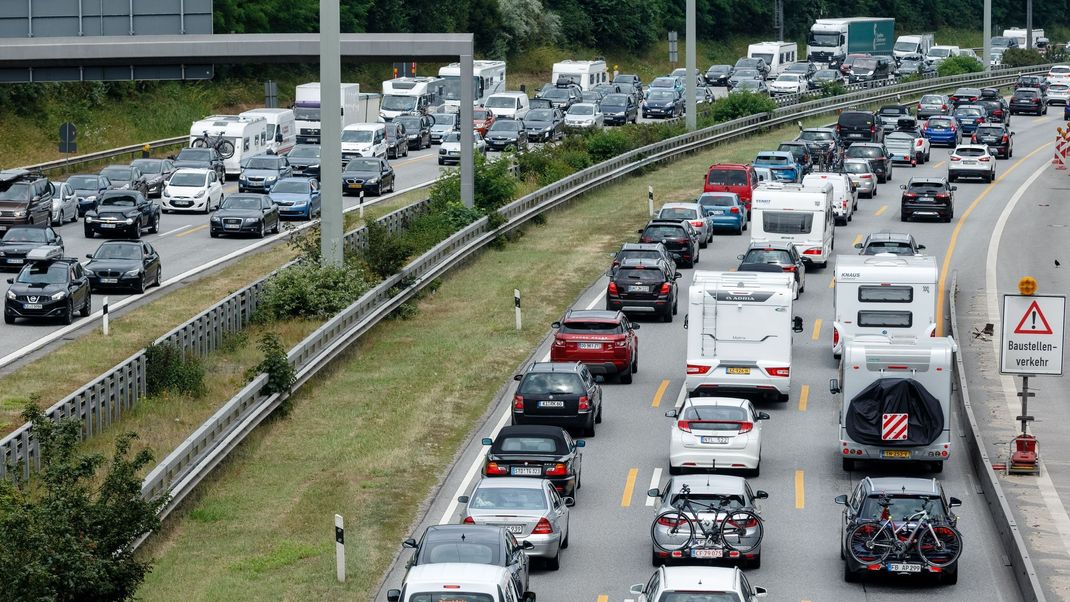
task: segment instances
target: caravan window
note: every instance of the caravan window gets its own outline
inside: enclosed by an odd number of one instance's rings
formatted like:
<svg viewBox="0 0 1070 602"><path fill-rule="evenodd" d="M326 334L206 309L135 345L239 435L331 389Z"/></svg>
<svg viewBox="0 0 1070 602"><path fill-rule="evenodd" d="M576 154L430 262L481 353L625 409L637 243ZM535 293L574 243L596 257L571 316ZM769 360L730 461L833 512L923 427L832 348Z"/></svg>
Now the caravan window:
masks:
<svg viewBox="0 0 1070 602"><path fill-rule="evenodd" d="M909 303L913 301L913 287L907 286L860 286L858 292L858 301L863 302L904 303Z"/></svg>
<svg viewBox="0 0 1070 602"><path fill-rule="evenodd" d="M773 64L773 53L754 53L749 57L755 59L760 59L764 60L767 65Z"/></svg>
<svg viewBox="0 0 1070 602"><path fill-rule="evenodd" d="M912 326L912 313L907 311L860 311L857 315L857 325L863 327L908 328Z"/></svg>
<svg viewBox="0 0 1070 602"><path fill-rule="evenodd" d="M768 233L787 234L806 234L811 232L813 219L813 213L805 212L763 211L762 214L764 231Z"/></svg>

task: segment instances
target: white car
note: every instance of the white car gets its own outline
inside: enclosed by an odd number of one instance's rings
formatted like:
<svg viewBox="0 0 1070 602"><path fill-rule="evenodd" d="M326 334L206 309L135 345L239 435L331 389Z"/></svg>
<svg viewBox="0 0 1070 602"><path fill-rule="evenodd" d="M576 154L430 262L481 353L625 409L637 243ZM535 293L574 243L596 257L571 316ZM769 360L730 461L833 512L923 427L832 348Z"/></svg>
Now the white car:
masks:
<svg viewBox="0 0 1070 602"><path fill-rule="evenodd" d="M564 123L566 127L590 129L602 127L604 122L604 117L597 104L592 103L578 103L571 106L565 114Z"/></svg>
<svg viewBox="0 0 1070 602"><path fill-rule="evenodd" d="M752 476L758 476L760 469L762 421L769 419L769 415L763 412L756 412L750 401L746 399L723 397L693 397L687 399L680 409L667 411L665 415L676 420L671 428L669 468L670 474L679 474L686 470L717 469L745 470Z"/></svg>
<svg viewBox="0 0 1070 602"><path fill-rule="evenodd" d="M439 151L438 164L443 166L448 162L460 163L461 151L460 132L453 131L448 133L443 137ZM474 153L486 156L487 152L487 146L485 140L478 131L473 131L473 139Z"/></svg>
<svg viewBox="0 0 1070 602"><path fill-rule="evenodd" d="M980 178L987 182L993 182L996 176L996 160L986 145L959 145L950 154L948 162L948 182L955 182L961 178Z"/></svg>
<svg viewBox="0 0 1070 602"><path fill-rule="evenodd" d="M768 85L771 95L800 94L804 92L808 89L808 83L804 76L792 73L783 73L775 80Z"/></svg>
<svg viewBox="0 0 1070 602"><path fill-rule="evenodd" d="M1062 65L1053 65L1050 69L1046 77L1050 83L1063 82L1063 83L1070 82L1070 65L1060 64Z"/></svg>
<svg viewBox="0 0 1070 602"><path fill-rule="evenodd" d="M630 589L630 593L638 598L635 602L652 602L698 600L742 602L753 602L767 595L767 589L760 587L752 586L744 573L737 567L687 566L659 567L646 583L635 584Z"/></svg>
<svg viewBox="0 0 1070 602"><path fill-rule="evenodd" d="M1048 105L1057 103L1065 105L1070 101L1070 79L1064 79L1053 82L1049 85L1047 96L1047 101Z"/></svg>
<svg viewBox="0 0 1070 602"><path fill-rule="evenodd" d="M68 222L73 222L77 221L78 215L78 199L74 189L69 183L64 182L62 183L55 183L55 188L52 201L51 222L52 226L58 226Z"/></svg>
<svg viewBox="0 0 1070 602"><path fill-rule="evenodd" d="M169 213L175 211L198 211L206 213L218 208L222 202L223 196L223 187L214 170L186 168L177 170L164 185L161 197L163 213Z"/></svg>
<svg viewBox="0 0 1070 602"><path fill-rule="evenodd" d="M704 249L713 238L713 230L710 217L705 216L701 206L697 203L666 203L661 208L655 218L663 220L688 221L699 234L700 247Z"/></svg>

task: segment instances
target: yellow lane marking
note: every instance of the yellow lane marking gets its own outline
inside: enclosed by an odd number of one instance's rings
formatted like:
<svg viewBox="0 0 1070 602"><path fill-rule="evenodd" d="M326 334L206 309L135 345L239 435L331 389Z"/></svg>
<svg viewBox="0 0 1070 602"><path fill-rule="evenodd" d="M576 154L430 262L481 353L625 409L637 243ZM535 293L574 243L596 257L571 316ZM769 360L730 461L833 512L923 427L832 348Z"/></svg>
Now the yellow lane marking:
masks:
<svg viewBox="0 0 1070 602"><path fill-rule="evenodd" d="M809 391L810 391L809 385L803 384L800 391L799 406L799 411L806 411L808 402Z"/></svg>
<svg viewBox="0 0 1070 602"><path fill-rule="evenodd" d="M183 237L188 235L205 229L210 226L207 224L202 224L202 225L194 227L185 231L175 234L175 237Z"/></svg>
<svg viewBox="0 0 1070 602"><path fill-rule="evenodd" d="M874 216L879 216L881 215L887 210L888 206L887 205L883 205L875 212Z"/></svg>
<svg viewBox="0 0 1070 602"><path fill-rule="evenodd" d="M608 602L609 598L608 595L602 594L597 597L597 602Z"/></svg>
<svg viewBox="0 0 1070 602"><path fill-rule="evenodd" d="M829 288L831 289L835 287L835 278L831 278L828 287Z"/></svg>
<svg viewBox="0 0 1070 602"><path fill-rule="evenodd" d="M652 402L652 407L656 408L659 407L663 396L670 382L667 378L661 382L659 387L656 392Z"/></svg>
<svg viewBox="0 0 1070 602"><path fill-rule="evenodd" d="M638 472L638 468L631 468L628 474L621 502L621 507L628 507L631 505L631 501Z"/></svg>
<svg viewBox="0 0 1070 602"><path fill-rule="evenodd" d="M857 234L852 243L852 246L859 244L862 240L862 236L861 234Z"/></svg>
<svg viewBox="0 0 1070 602"><path fill-rule="evenodd" d="M946 161L941 161L931 166L931 169L937 169L944 165Z"/></svg>
<svg viewBox="0 0 1070 602"><path fill-rule="evenodd" d="M391 165L395 167L409 163L427 159L434 157L436 155L430 154L425 155L402 160L400 161L392 161Z"/></svg>
<svg viewBox="0 0 1070 602"><path fill-rule="evenodd" d="M803 509L805 505L804 470L795 470L795 509Z"/></svg>
<svg viewBox="0 0 1070 602"><path fill-rule="evenodd" d="M812 334L812 340L816 341L819 340L822 323L822 319L816 319L814 322Z"/></svg>
<svg viewBox="0 0 1070 602"><path fill-rule="evenodd" d="M948 247L943 260L938 286L938 292L936 322L936 337L944 336L944 324L943 318L946 280L959 234L968 217L979 204L994 188L996 184L1000 182L1024 162L1052 144L1045 143L1024 157L1018 160L993 182L988 184L985 188L963 213L957 222L951 235Z"/></svg>

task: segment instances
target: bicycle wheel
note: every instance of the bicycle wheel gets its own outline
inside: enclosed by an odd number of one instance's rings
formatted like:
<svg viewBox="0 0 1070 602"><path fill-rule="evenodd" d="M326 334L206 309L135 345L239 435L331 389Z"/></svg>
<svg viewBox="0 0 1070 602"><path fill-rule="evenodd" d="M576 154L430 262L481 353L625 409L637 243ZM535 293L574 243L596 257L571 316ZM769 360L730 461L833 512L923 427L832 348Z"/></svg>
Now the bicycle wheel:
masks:
<svg viewBox="0 0 1070 602"><path fill-rule="evenodd" d="M856 562L865 565L880 564L890 555L895 545L895 540L890 528L886 528L882 523L876 522L858 524L850 533L847 539L847 546L849 552Z"/></svg>
<svg viewBox="0 0 1070 602"><path fill-rule="evenodd" d="M695 526L690 517L680 511L670 510L658 515L651 526L651 536L654 546L666 552L673 552L687 549L692 545L695 534Z"/></svg>
<svg viewBox="0 0 1070 602"><path fill-rule="evenodd" d="M942 525L925 528L919 536L916 544L919 555L929 565L941 568L949 566L957 561L962 551L962 538L960 534L954 527Z"/></svg>
<svg viewBox="0 0 1070 602"><path fill-rule="evenodd" d="M231 141L227 140L223 140L218 143L216 149L224 160L230 158L233 156L235 149L234 145Z"/></svg>
<svg viewBox="0 0 1070 602"><path fill-rule="evenodd" d="M761 543L764 533L764 527L761 518L755 513L748 510L735 510L727 514L720 524L720 531L722 542L726 548L742 553L747 553L757 548Z"/></svg>
<svg viewBox="0 0 1070 602"><path fill-rule="evenodd" d="M193 148L207 148L207 142L202 138L196 138L191 142L190 146Z"/></svg>

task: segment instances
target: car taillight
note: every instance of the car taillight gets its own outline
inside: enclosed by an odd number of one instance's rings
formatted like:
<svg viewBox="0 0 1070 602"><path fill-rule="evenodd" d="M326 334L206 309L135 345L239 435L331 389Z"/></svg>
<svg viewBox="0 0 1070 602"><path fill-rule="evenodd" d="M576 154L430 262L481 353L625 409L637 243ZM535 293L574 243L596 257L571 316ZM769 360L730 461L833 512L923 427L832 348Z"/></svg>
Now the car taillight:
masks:
<svg viewBox="0 0 1070 602"><path fill-rule="evenodd" d="M950 159L952 162L961 161L961 158L957 156L952 155L950 158Z"/></svg>
<svg viewBox="0 0 1070 602"><path fill-rule="evenodd" d="M670 293L671 289L671 285L667 282L663 283L660 289L660 294L663 295L667 295Z"/></svg>
<svg viewBox="0 0 1070 602"><path fill-rule="evenodd" d="M688 364L686 370L688 375L695 375L706 374L711 368L711 366L705 365L698 365Z"/></svg>
<svg viewBox="0 0 1070 602"><path fill-rule="evenodd" d="M984 162L988 162L990 159L990 157L986 156L979 158L979 161Z"/></svg>
<svg viewBox="0 0 1070 602"><path fill-rule="evenodd" d="M804 251L802 255L819 255L823 252L821 248L811 248Z"/></svg>
<svg viewBox="0 0 1070 602"><path fill-rule="evenodd" d="M620 339L613 342L614 346L618 348L624 348L628 346L628 342L626 338L620 338Z"/></svg>
<svg viewBox="0 0 1070 602"><path fill-rule="evenodd" d="M915 193L911 192L907 192L902 195L906 198L916 198L919 196Z"/></svg>
<svg viewBox="0 0 1070 602"><path fill-rule="evenodd" d="M1033 104L1040 104L1040 99L1038 98L1034 98L1033 100Z"/></svg>
<svg viewBox="0 0 1070 602"><path fill-rule="evenodd" d="M578 401L578 408L580 411L589 410L591 409L591 406L588 397L584 396L581 396Z"/></svg>
<svg viewBox="0 0 1070 602"><path fill-rule="evenodd" d="M864 174L860 176L860 179L872 179L872 175L870 174Z"/></svg>
<svg viewBox="0 0 1070 602"><path fill-rule="evenodd" d="M792 265L788 266L784 266L783 269L784 272L795 272L796 270L796 266Z"/></svg>
<svg viewBox="0 0 1070 602"><path fill-rule="evenodd" d="M947 110L948 108L947 104L943 104L941 107L942 110Z"/></svg>
<svg viewBox="0 0 1070 602"><path fill-rule="evenodd" d="M871 126L870 130L871 134L875 134L876 130L875 126L871 125Z"/></svg>
<svg viewBox="0 0 1070 602"><path fill-rule="evenodd" d="M919 111L922 107L922 104L919 102L917 106L917 108Z"/></svg>
<svg viewBox="0 0 1070 602"><path fill-rule="evenodd" d="M738 422L739 431L738 429L739 434L743 434L748 433L752 431L754 426L752 422Z"/></svg>
<svg viewBox="0 0 1070 602"><path fill-rule="evenodd" d="M691 433L690 421L684 420L678 420L677 426L681 431Z"/></svg>
<svg viewBox="0 0 1070 602"><path fill-rule="evenodd" d="M836 129L837 134L839 134L841 132L842 128L841 126L837 124L835 129Z"/></svg>
<svg viewBox="0 0 1070 602"><path fill-rule="evenodd" d="M1009 142L1009 138L1008 135L1004 134L1002 137L1002 143L1006 144L1007 143Z"/></svg>
<svg viewBox="0 0 1070 602"><path fill-rule="evenodd" d="M553 530L548 520L544 517L542 517L530 534L535 535L549 535L553 533Z"/></svg>
<svg viewBox="0 0 1070 602"><path fill-rule="evenodd" d="M563 476L567 475L568 471L567 465L563 463L554 463L551 467L546 469L544 474L548 476Z"/></svg>
<svg viewBox="0 0 1070 602"><path fill-rule="evenodd" d="M566 341L562 339L558 338L555 338L553 344L554 347L565 347L566 345Z"/></svg>
<svg viewBox="0 0 1070 602"><path fill-rule="evenodd" d="M919 147L923 147L924 143L925 142L921 139L917 139L915 142L915 146Z"/></svg>
<svg viewBox="0 0 1070 602"><path fill-rule="evenodd" d="M975 122L975 123L980 124L985 122L985 118L983 117L978 117Z"/></svg>
<svg viewBox="0 0 1070 602"><path fill-rule="evenodd" d="M466 516L463 521L464 524L475 524L475 523L474 519L470 516Z"/></svg>
<svg viewBox="0 0 1070 602"><path fill-rule="evenodd" d="M950 195L947 193L939 193L935 195L935 198L940 199L945 199L945 200L950 198Z"/></svg>
<svg viewBox="0 0 1070 602"><path fill-rule="evenodd" d="M522 411L524 408L524 399L522 395L516 394L518 395L514 395L513 405L513 409Z"/></svg>
<svg viewBox="0 0 1070 602"><path fill-rule="evenodd" d="M619 294L617 285L613 282L611 281L608 286L608 294L613 295L617 295Z"/></svg>
<svg viewBox="0 0 1070 602"><path fill-rule="evenodd" d="M779 377L790 377L790 367L774 367L772 368L767 368L766 371L770 376Z"/></svg>
<svg viewBox="0 0 1070 602"><path fill-rule="evenodd" d="M977 143L978 139L976 134L974 134L971 138L971 142L975 144Z"/></svg>
<svg viewBox="0 0 1070 602"><path fill-rule="evenodd" d="M489 462L485 468L485 475L503 475L508 474L508 470L494 462Z"/></svg>
<svg viewBox="0 0 1070 602"><path fill-rule="evenodd" d="M748 529L757 527L758 523L757 519L752 518L744 520L741 516L739 520L733 520L730 516L728 522L732 527L737 528L744 528Z"/></svg>
<svg viewBox="0 0 1070 602"><path fill-rule="evenodd" d="M697 228L705 225L705 222L700 220L693 220L695 221L690 221L691 225Z"/></svg>
<svg viewBox="0 0 1070 602"><path fill-rule="evenodd" d="M671 527L677 527L683 525L686 521L682 517L677 519L671 518L669 516L665 516L658 519L656 523L660 526Z"/></svg>
<svg viewBox="0 0 1070 602"><path fill-rule="evenodd" d="M734 207L730 208L730 213L733 214L739 214L740 212L739 208L737 207Z"/></svg>
<svg viewBox="0 0 1070 602"><path fill-rule="evenodd" d="M840 334L837 327L836 329L834 326L832 333L833 331L833 345L837 345L839 342L840 338Z"/></svg>

